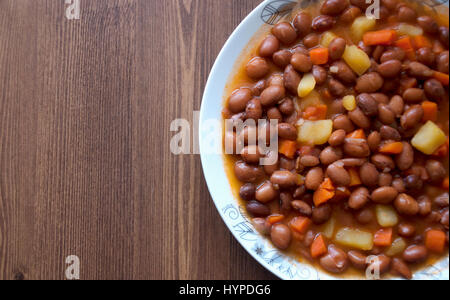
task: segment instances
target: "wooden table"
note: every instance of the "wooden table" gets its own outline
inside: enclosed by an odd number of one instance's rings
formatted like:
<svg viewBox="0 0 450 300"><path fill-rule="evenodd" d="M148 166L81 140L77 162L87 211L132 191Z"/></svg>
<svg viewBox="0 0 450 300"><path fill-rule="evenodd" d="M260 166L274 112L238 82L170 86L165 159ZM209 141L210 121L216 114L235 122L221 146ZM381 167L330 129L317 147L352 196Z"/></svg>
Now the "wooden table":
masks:
<svg viewBox="0 0 450 300"><path fill-rule="evenodd" d="M80 20L67 20L64 0L0 0L0 279L65 279L66 256L73 255L80 257L80 279L274 279L272 275L251 258L231 235L217 213L206 187L198 155L175 156L169 151L171 121L177 118L192 119L192 112L200 108L202 93L211 67L222 46L234 28L261 0L81 0Z"/></svg>

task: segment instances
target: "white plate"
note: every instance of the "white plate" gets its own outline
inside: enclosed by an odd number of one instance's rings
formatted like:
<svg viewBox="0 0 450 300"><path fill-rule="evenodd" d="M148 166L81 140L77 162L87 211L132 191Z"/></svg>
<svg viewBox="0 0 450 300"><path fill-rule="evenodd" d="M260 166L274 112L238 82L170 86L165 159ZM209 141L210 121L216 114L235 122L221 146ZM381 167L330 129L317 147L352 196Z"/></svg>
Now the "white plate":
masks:
<svg viewBox="0 0 450 300"><path fill-rule="evenodd" d="M284 0L265 0L245 18L232 34L221 51L212 69L205 89L200 112L199 137L201 160L206 181L213 200L223 220L235 237L251 256L267 269L280 278L289 280L307 279L311 280L340 279L308 264L301 263L279 251L265 238L256 232L244 213L244 208L239 206L239 202L234 198L225 170L221 144L217 143L213 146L215 151L211 151L211 143L207 136L222 137L222 130L221 126L214 126L211 120L216 122L221 120L221 114L223 102L223 94L234 68L235 64L252 38L264 24L264 20L268 20L273 9L294 1ZM438 263L415 274L414 279L449 279L449 261L448 257ZM303 0L302 5L307 5L317 0ZM425 0L430 2L439 0Z"/></svg>

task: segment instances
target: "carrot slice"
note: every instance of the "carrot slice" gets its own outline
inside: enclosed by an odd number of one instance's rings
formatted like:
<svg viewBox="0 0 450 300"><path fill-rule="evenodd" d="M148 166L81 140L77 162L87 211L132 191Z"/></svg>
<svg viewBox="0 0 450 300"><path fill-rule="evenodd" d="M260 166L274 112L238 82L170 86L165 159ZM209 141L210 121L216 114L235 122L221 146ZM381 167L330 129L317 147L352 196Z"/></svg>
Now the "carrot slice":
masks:
<svg viewBox="0 0 450 300"><path fill-rule="evenodd" d="M413 39L413 43L416 49L425 48L432 48L432 45L430 41L425 36L421 35L417 36L416 35Z"/></svg>
<svg viewBox="0 0 450 300"><path fill-rule="evenodd" d="M310 219L305 217L299 216L292 219L289 224L292 229L293 230L298 233L302 234L306 232L311 224L312 223Z"/></svg>
<svg viewBox="0 0 450 300"><path fill-rule="evenodd" d="M267 222L271 225L281 222L283 219L284 221L285 216L284 215L280 215L276 214L278 215L272 215L267 217Z"/></svg>
<svg viewBox="0 0 450 300"><path fill-rule="evenodd" d="M303 113L303 119L309 120L312 121L322 120L326 118L328 109L329 108L325 105L316 105L318 106L313 106L307 107Z"/></svg>
<svg viewBox="0 0 450 300"><path fill-rule="evenodd" d="M293 159L297 150L297 144L295 141L285 140L280 140L279 145L279 152L288 158Z"/></svg>
<svg viewBox="0 0 450 300"><path fill-rule="evenodd" d="M311 247L311 255L313 258L317 258L322 256L326 254L328 251L327 252L327 247L323 237L322 234L319 234L315 239L312 244Z"/></svg>
<svg viewBox="0 0 450 300"><path fill-rule="evenodd" d="M386 247L391 245L392 241L393 232L392 228L383 228L385 229L381 229L375 233L374 238L374 245L381 247Z"/></svg>
<svg viewBox="0 0 450 300"><path fill-rule="evenodd" d="M356 168L352 168L348 169L348 171L351 179L350 186L351 187L353 187L358 186L362 184L362 182L360 178L359 173Z"/></svg>
<svg viewBox="0 0 450 300"><path fill-rule="evenodd" d="M422 103L422 107L424 111L424 115L422 120L425 124L427 121L431 121L436 122L438 115L438 105L434 102L429 101L425 101Z"/></svg>
<svg viewBox="0 0 450 300"><path fill-rule="evenodd" d="M411 38L409 36L398 39L395 43L395 47L396 46L404 50L407 56L410 60L416 60L416 57L415 50L412 44Z"/></svg>
<svg viewBox="0 0 450 300"><path fill-rule="evenodd" d="M313 201L316 207L327 202L332 199L335 195L335 188L330 178L326 178L319 188L320 189L316 190L313 196Z"/></svg>
<svg viewBox="0 0 450 300"><path fill-rule="evenodd" d="M365 45L369 46L380 45L391 45L395 40L397 36L397 35L395 30L380 30L378 31L374 31L365 33L363 37L363 41Z"/></svg>
<svg viewBox="0 0 450 300"><path fill-rule="evenodd" d="M328 62L329 58L329 50L326 48L316 48L311 50L310 49L309 55L310 53L310 58L312 63L316 65L320 65L325 64Z"/></svg>
<svg viewBox="0 0 450 300"><path fill-rule="evenodd" d="M435 71L433 77L434 78L443 84L443 85L448 86L449 84L449 75L444 73Z"/></svg>
<svg viewBox="0 0 450 300"><path fill-rule="evenodd" d="M443 180L442 187L443 189L448 191L449 189L449 177L447 177Z"/></svg>
<svg viewBox="0 0 450 300"><path fill-rule="evenodd" d="M358 139L366 139L366 136L363 129L360 129L356 130L347 135L347 138Z"/></svg>
<svg viewBox="0 0 450 300"><path fill-rule="evenodd" d="M430 230L426 232L425 239L425 244L426 248L433 252L438 253L443 253L445 248L446 235L443 231L439 230Z"/></svg>
<svg viewBox="0 0 450 300"><path fill-rule="evenodd" d="M387 154L398 154L402 153L403 149L403 143L399 142L390 142L392 143L387 143L383 145L380 146L379 151L380 153Z"/></svg>

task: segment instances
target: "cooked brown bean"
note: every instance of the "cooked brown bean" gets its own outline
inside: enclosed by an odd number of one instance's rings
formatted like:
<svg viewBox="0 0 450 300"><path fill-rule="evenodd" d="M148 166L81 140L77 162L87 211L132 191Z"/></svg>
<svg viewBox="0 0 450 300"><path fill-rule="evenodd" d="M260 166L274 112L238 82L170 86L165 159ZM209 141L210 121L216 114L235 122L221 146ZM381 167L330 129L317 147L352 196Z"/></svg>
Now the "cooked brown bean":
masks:
<svg viewBox="0 0 450 300"><path fill-rule="evenodd" d="M248 183L241 186L240 191L239 193L241 198L248 201L254 199L255 199L256 186L255 185L251 183Z"/></svg>
<svg viewBox="0 0 450 300"><path fill-rule="evenodd" d="M327 72L323 67L316 65L315 64L312 68L312 75L314 76L317 85L321 85L325 83L327 78Z"/></svg>
<svg viewBox="0 0 450 300"><path fill-rule="evenodd" d="M258 201L265 204L274 200L278 197L278 192L270 181L267 181L258 187L255 193L255 197L257 201Z"/></svg>
<svg viewBox="0 0 450 300"><path fill-rule="evenodd" d="M250 165L246 163L243 161L239 161L235 164L234 171L236 176L238 180L244 182L249 183L253 183L257 181L261 178L263 177L263 172L261 168L256 166Z"/></svg>
<svg viewBox="0 0 450 300"><path fill-rule="evenodd" d="M269 223L265 221L267 220L263 218L254 218L253 220L252 218L252 223L255 229L261 234L265 236L269 235L270 233L271 227Z"/></svg>
<svg viewBox="0 0 450 300"><path fill-rule="evenodd" d="M434 204L441 208L449 207L449 193L444 193L438 196L434 199Z"/></svg>
<svg viewBox="0 0 450 300"><path fill-rule="evenodd" d="M426 33L433 34L437 34L439 31L439 26L435 20L429 16L421 16L417 18L417 23L423 28Z"/></svg>
<svg viewBox="0 0 450 300"><path fill-rule="evenodd" d="M325 15L335 16L341 14L348 6L348 4L347 0L327 0L322 4L320 12Z"/></svg>
<svg viewBox="0 0 450 300"><path fill-rule="evenodd" d="M323 168L318 167L311 169L307 174L305 180L305 185L307 189L312 190L317 190L322 182L324 178L324 173L322 169Z"/></svg>
<svg viewBox="0 0 450 300"><path fill-rule="evenodd" d="M282 188L288 188L296 186L298 180L296 175L289 171L275 171L272 175L270 179L270 181L272 184L280 186Z"/></svg>
<svg viewBox="0 0 450 300"><path fill-rule="evenodd" d="M434 75L434 71L430 69L430 68L423 64L418 62L410 62L408 66L408 74L411 76L421 79L426 79Z"/></svg>
<svg viewBox="0 0 450 300"><path fill-rule="evenodd" d="M371 200L376 203L381 204L388 204L394 201L398 195L398 191L395 188L391 187L380 187L372 192L371 196Z"/></svg>
<svg viewBox="0 0 450 300"><path fill-rule="evenodd" d="M436 60L436 56L432 49L427 47L422 47L424 48L421 48L416 51L417 61L421 63L430 67L432 67L434 64Z"/></svg>
<svg viewBox="0 0 450 300"><path fill-rule="evenodd" d="M348 115L351 121L357 126L363 129L367 129L370 128L371 124L371 121L369 117L365 115L363 111L358 107L356 109L348 113Z"/></svg>
<svg viewBox="0 0 450 300"><path fill-rule="evenodd" d="M360 178L362 182L365 186L371 187L375 187L377 185L379 178L380 175L376 167L376 166L371 163L367 162L360 169Z"/></svg>
<svg viewBox="0 0 450 300"><path fill-rule="evenodd" d="M305 36L310 33L311 30L312 18L308 13L304 12L300 12L293 20L293 24L297 31L299 37L301 38Z"/></svg>
<svg viewBox="0 0 450 300"><path fill-rule="evenodd" d="M348 156L356 158L364 158L369 156L370 154L370 150L366 140L360 139L346 139L346 140L343 147L344 151Z"/></svg>
<svg viewBox="0 0 450 300"><path fill-rule="evenodd" d="M394 47L384 52L380 58L380 63L382 63L386 62L390 60L395 60L402 61L405 59L406 55L405 51L403 49L396 47Z"/></svg>
<svg viewBox="0 0 450 300"><path fill-rule="evenodd" d="M311 33L307 35L306 35L303 40L303 44L308 48L312 48L318 45L319 43L320 37L315 33Z"/></svg>
<svg viewBox="0 0 450 300"><path fill-rule="evenodd" d="M294 68L296 70L303 73L307 73L307 72L311 71L313 65L309 57L301 53L294 53L292 56L291 60L291 64Z"/></svg>
<svg viewBox="0 0 450 300"><path fill-rule="evenodd" d="M381 139L385 140L400 141L401 141L402 138L398 130L390 126L382 125L384 126L380 127L380 133Z"/></svg>
<svg viewBox="0 0 450 300"><path fill-rule="evenodd" d="M448 49L449 47L449 28L445 26L441 26L440 28L439 26L439 39L442 44Z"/></svg>
<svg viewBox="0 0 450 300"><path fill-rule="evenodd" d="M398 226L398 234L402 237L409 238L413 237L416 233L416 229L415 226L409 223L400 223Z"/></svg>
<svg viewBox="0 0 450 300"><path fill-rule="evenodd" d="M406 189L410 191L412 191L419 190L423 188L423 182L417 175L413 174L408 176L404 179Z"/></svg>
<svg viewBox="0 0 450 300"><path fill-rule="evenodd" d="M347 24L351 23L358 17L362 14L362 12L360 8L353 6L352 6L348 8L341 14L340 19L342 22Z"/></svg>
<svg viewBox="0 0 450 300"><path fill-rule="evenodd" d="M307 203L303 201L297 200L296 200L291 203L291 204L293 208L301 214L305 216L310 217L312 214L312 210L311 206Z"/></svg>
<svg viewBox="0 0 450 300"><path fill-rule="evenodd" d="M408 88L403 94L403 98L406 102L411 103L418 103L423 101L425 97L425 91L419 88Z"/></svg>
<svg viewBox="0 0 450 300"><path fill-rule="evenodd" d="M350 168L363 166L362 165L367 162L367 159L365 158L346 158L338 161L338 162L343 164L344 166Z"/></svg>
<svg viewBox="0 0 450 300"><path fill-rule="evenodd" d="M392 186L400 193L402 193L406 192L406 188L404 182L401 178L395 178L392 183Z"/></svg>
<svg viewBox="0 0 450 300"><path fill-rule="evenodd" d="M392 78L398 76L401 71L402 67L402 63L398 60L389 60L384 62L378 66L377 71L380 75L386 78Z"/></svg>
<svg viewBox="0 0 450 300"><path fill-rule="evenodd" d="M300 162L303 166L308 167L314 167L320 164L319 158L315 156L311 155L306 155L301 157Z"/></svg>
<svg viewBox="0 0 450 300"><path fill-rule="evenodd" d="M386 94L382 93L371 93L370 95L376 100L378 104L389 104L389 98Z"/></svg>
<svg viewBox="0 0 450 300"><path fill-rule="evenodd" d="M435 79L428 79L424 84L424 88L426 96L430 99L438 102L444 100L446 96L446 92L442 84L442 83Z"/></svg>
<svg viewBox="0 0 450 300"><path fill-rule="evenodd" d="M339 37L332 40L332 41L329 45L328 50L329 48L329 55L331 59L335 61L340 59L344 53L346 46L346 42L343 38L339 38Z"/></svg>
<svg viewBox="0 0 450 300"><path fill-rule="evenodd" d="M254 200L250 201L249 201L246 206L246 209L248 213L254 216L261 217L265 217L269 215L270 215L271 212L269 207L267 206L266 205Z"/></svg>
<svg viewBox="0 0 450 300"><path fill-rule="evenodd" d="M393 111L396 117L400 117L403 114L404 110L404 103L403 98L397 95L393 97L392 97L389 104L390 109Z"/></svg>
<svg viewBox="0 0 450 300"><path fill-rule="evenodd" d="M413 23L416 19L417 14L416 13L413 9L405 5L401 5L398 10L398 13L397 11L399 21L404 22L408 22Z"/></svg>
<svg viewBox="0 0 450 300"><path fill-rule="evenodd" d="M382 154L377 154L372 156L371 161L377 168L379 170L382 172L389 172L394 169L395 169L395 165L394 160L390 157L386 155Z"/></svg>
<svg viewBox="0 0 450 300"><path fill-rule="evenodd" d="M368 189L364 187L360 187L353 191L349 199L348 203L349 207L355 210L359 210L363 208L369 201L369 191Z"/></svg>
<svg viewBox="0 0 450 300"><path fill-rule="evenodd" d="M392 261L391 266L392 270L397 274L401 276L406 279L412 279L412 273L410 269L406 263L402 260L398 258L394 258Z"/></svg>
<svg viewBox="0 0 450 300"><path fill-rule="evenodd" d="M442 216L440 222L445 228L448 232L449 226L449 209L446 209L442 214Z"/></svg>
<svg viewBox="0 0 450 300"><path fill-rule="evenodd" d="M403 144L403 148L402 152L398 155L397 155L395 159L397 167L402 171L404 171L410 168L414 162L414 150L411 145L407 142L402 142Z"/></svg>
<svg viewBox="0 0 450 300"><path fill-rule="evenodd" d="M293 94L297 94L297 89L301 79L300 75L297 73L292 65L288 65L285 70L284 75L284 80L285 88L290 92Z"/></svg>
<svg viewBox="0 0 450 300"><path fill-rule="evenodd" d="M328 83L328 88L330 92L333 96L340 97L344 96L346 89L344 85L337 80L335 79L330 79Z"/></svg>
<svg viewBox="0 0 450 300"><path fill-rule="evenodd" d="M282 86L276 85L272 85L265 89L262 93L260 97L261 104L264 106L268 107L272 106L276 104L285 97L285 88Z"/></svg>
<svg viewBox="0 0 450 300"><path fill-rule="evenodd" d="M362 93L373 93L378 91L383 85L384 81L382 77L376 72L371 72L360 76L357 80L356 86L355 88L357 92Z"/></svg>
<svg viewBox="0 0 450 300"><path fill-rule="evenodd" d="M248 76L253 79L259 79L266 76L269 72L270 71L269 66L267 62L264 58L258 57L256 57L249 61L249 62L246 66L246 71Z"/></svg>
<svg viewBox="0 0 450 300"><path fill-rule="evenodd" d="M372 152L377 152L381 143L381 136L379 132L378 131L374 131L368 136L367 140L369 147Z"/></svg>
<svg viewBox="0 0 450 300"><path fill-rule="evenodd" d="M294 191L293 196L296 199L300 199L305 195L307 190L306 189L305 185L303 185L299 187Z"/></svg>
<svg viewBox="0 0 450 300"><path fill-rule="evenodd" d="M244 111L246 107L248 102L252 99L252 92L250 89L246 88L240 88L232 93L228 101L228 108L234 113L238 113Z"/></svg>
<svg viewBox="0 0 450 300"><path fill-rule="evenodd" d="M282 122L282 118L283 118L281 113L277 107L271 107L271 108L267 110L266 115L267 113L267 119L270 120L277 120L279 123Z"/></svg>
<svg viewBox="0 0 450 300"><path fill-rule="evenodd" d="M432 183L438 183L436 184L442 183L443 180L446 176L447 172L444 166L441 162L434 160L428 160L425 165L425 167L429 175L430 181Z"/></svg>
<svg viewBox="0 0 450 300"><path fill-rule="evenodd" d="M281 192L280 195L280 212L284 215L288 215L292 208L291 204L293 200L291 193L287 192Z"/></svg>
<svg viewBox="0 0 450 300"><path fill-rule="evenodd" d="M283 224L276 224L272 226L271 231L271 240L274 245L278 248L282 250L284 250L288 248L290 244L292 239L292 235L291 231L288 226L287 226Z"/></svg>
<svg viewBox="0 0 450 300"><path fill-rule="evenodd" d="M281 68L284 68L289 65L292 55L292 54L289 50L283 49L278 51L273 54L272 59L275 64L276 65Z"/></svg>
<svg viewBox="0 0 450 300"><path fill-rule="evenodd" d="M293 159L289 159L283 156L280 156L280 169L285 170L292 171L295 169L296 165L296 161Z"/></svg>
<svg viewBox="0 0 450 300"><path fill-rule="evenodd" d="M349 251L347 254L350 261L355 268L361 270L365 270L367 266L366 260L367 262L367 256L357 251Z"/></svg>
<svg viewBox="0 0 450 300"><path fill-rule="evenodd" d="M266 88L266 81L267 80L264 79L260 80L256 83L255 83L251 89L252 92L254 96L260 96L261 92Z"/></svg>
<svg viewBox="0 0 450 300"><path fill-rule="evenodd" d="M251 145L244 147L240 154L241 154L243 160L248 163L252 163L256 164L259 163L260 158L264 157L263 156L258 146L254 145Z"/></svg>
<svg viewBox="0 0 450 300"><path fill-rule="evenodd" d="M424 113L423 109L421 105L414 105L405 111L400 120L400 125L401 123L402 128L406 130L414 127L420 123L423 117Z"/></svg>
<svg viewBox="0 0 450 300"><path fill-rule="evenodd" d="M288 116L295 112L295 105L292 99L290 98L287 98L283 99L278 108L283 115L287 115Z"/></svg>
<svg viewBox="0 0 450 300"><path fill-rule="evenodd" d="M247 119L252 119L256 121L262 117L263 112L261 103L259 99L255 98L248 102L245 110L245 114Z"/></svg>
<svg viewBox="0 0 450 300"><path fill-rule="evenodd" d="M365 208L358 212L357 213L355 217L357 221L361 224L367 224L372 223L375 219L375 215L372 209L368 208Z"/></svg>
<svg viewBox="0 0 450 300"><path fill-rule="evenodd" d="M274 73L268 78L267 83L268 86L276 85L283 86L284 84L284 79L282 74L278 73Z"/></svg>
<svg viewBox="0 0 450 300"><path fill-rule="evenodd" d="M351 178L349 174L345 168L339 164L336 163L330 164L327 169L327 174L336 186L347 186L351 183Z"/></svg>
<svg viewBox="0 0 450 300"><path fill-rule="evenodd" d="M405 215L414 216L418 214L419 212L419 206L416 200L412 197L404 193L399 195L398 195L396 199L395 200L394 205L398 212Z"/></svg>
<svg viewBox="0 0 450 300"><path fill-rule="evenodd" d="M339 130L337 129L342 129L348 133L352 132L355 128L354 125L347 115L338 115L333 121L333 125L334 129Z"/></svg>
<svg viewBox="0 0 450 300"><path fill-rule="evenodd" d="M437 70L440 72L448 74L449 72L449 51L444 51L437 56L436 60Z"/></svg>
<svg viewBox="0 0 450 300"><path fill-rule="evenodd" d="M348 266L348 258L346 253L340 249L333 245L329 245L328 250L328 254L327 254L320 259L320 264L323 268L329 272L334 273L340 273L344 272L347 268Z"/></svg>
<svg viewBox="0 0 450 300"><path fill-rule="evenodd" d="M391 186L393 181L393 176L391 174L387 173L382 173L379 175L378 184L380 187L384 187Z"/></svg>
<svg viewBox="0 0 450 300"><path fill-rule="evenodd" d="M281 138L289 140L296 140L297 138L297 130L293 125L286 123L282 123L278 124L278 133Z"/></svg>
<svg viewBox="0 0 450 300"><path fill-rule="evenodd" d="M419 263L424 261L428 256L428 251L426 247L421 245L410 245L403 253L403 258L406 262L411 263Z"/></svg>
<svg viewBox="0 0 450 300"><path fill-rule="evenodd" d="M323 224L328 221L331 217L332 213L332 209L330 205L328 204L324 204L316 208L315 206L313 209L312 216L312 220L314 224L319 225Z"/></svg>
<svg viewBox="0 0 450 300"><path fill-rule="evenodd" d="M378 111L378 104L376 100L370 95L366 93L359 94L356 99L358 107L362 110L365 115L371 117L377 115Z"/></svg>
<svg viewBox="0 0 450 300"><path fill-rule="evenodd" d="M259 55L263 57L268 57L272 56L275 52L279 50L280 44L279 40L274 36L273 35L269 35L264 39L259 48Z"/></svg>
<svg viewBox="0 0 450 300"><path fill-rule="evenodd" d="M320 15L313 19L312 24L312 26L313 30L321 32L326 31L330 29L335 25L336 21L333 17L326 15Z"/></svg>
<svg viewBox="0 0 450 300"><path fill-rule="evenodd" d="M351 84L355 82L357 78L356 74L355 74L349 66L343 61L335 61L331 66L331 68L337 70L334 72L332 72L332 75L341 81L345 83Z"/></svg>
<svg viewBox="0 0 450 300"><path fill-rule="evenodd" d="M372 260L373 261L369 264L369 268L373 270L379 270L380 274L383 274L389 271L391 263L391 258L383 254L376 256L376 259Z"/></svg>
<svg viewBox="0 0 450 300"><path fill-rule="evenodd" d="M297 40L297 35L296 30L292 27L290 23L284 22L283 22L276 24L272 29L272 34L280 41L284 44L286 45L290 45L295 42L296 38Z"/></svg>
<svg viewBox="0 0 450 300"><path fill-rule="evenodd" d="M366 10L369 6L365 0L350 0L350 3L353 5L358 7L363 10Z"/></svg>
<svg viewBox="0 0 450 300"><path fill-rule="evenodd" d="M419 214L422 216L426 216L430 214L432 210L432 202L430 198L428 196L424 195L418 198L419 211Z"/></svg>
<svg viewBox="0 0 450 300"><path fill-rule="evenodd" d="M345 130L341 129L340 129L333 132L328 141L329 145L333 147L337 147L343 144L345 140L346 136L346 134Z"/></svg>

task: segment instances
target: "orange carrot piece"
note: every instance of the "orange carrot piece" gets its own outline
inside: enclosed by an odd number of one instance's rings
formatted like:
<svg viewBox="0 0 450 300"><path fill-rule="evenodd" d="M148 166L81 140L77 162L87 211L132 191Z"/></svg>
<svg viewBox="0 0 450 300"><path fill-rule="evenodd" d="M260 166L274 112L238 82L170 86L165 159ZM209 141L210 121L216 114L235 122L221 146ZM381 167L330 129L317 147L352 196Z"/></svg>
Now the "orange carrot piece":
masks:
<svg viewBox="0 0 450 300"><path fill-rule="evenodd" d="M297 144L295 141L285 140L280 140L279 145L279 152L288 158L293 159L297 150Z"/></svg>
<svg viewBox="0 0 450 300"><path fill-rule="evenodd" d="M350 190L346 187L337 187L335 192L335 196L329 201L332 202L337 203L348 199L351 195L351 194Z"/></svg>
<svg viewBox="0 0 450 300"><path fill-rule="evenodd" d="M312 223L310 219L305 217L299 216L292 219L289 224L292 229L293 230L298 233L302 234L306 232L311 224Z"/></svg>
<svg viewBox="0 0 450 300"><path fill-rule="evenodd" d="M365 45L369 46L380 45L391 45L395 40L397 36L397 35L395 30L380 30L378 31L374 31L365 33L363 37L363 41Z"/></svg>
<svg viewBox="0 0 450 300"><path fill-rule="evenodd" d="M327 247L323 237L322 234L319 234L314 240L311 246L311 255L313 258L317 258L322 256L326 254L328 251L327 252Z"/></svg>
<svg viewBox="0 0 450 300"><path fill-rule="evenodd" d="M329 50L326 48L316 48L309 51L311 62L315 65L320 65L325 64L328 62L329 58Z"/></svg>
<svg viewBox="0 0 450 300"><path fill-rule="evenodd" d="M443 253L445 249L446 238L446 234L443 231L439 230L430 230L426 232L425 239L425 245L427 249L433 252L438 253Z"/></svg>
<svg viewBox="0 0 450 300"><path fill-rule="evenodd" d="M409 37L404 37L399 39L395 42L395 46L396 46L404 50L407 56L410 60L416 60L416 56L414 48L412 44L411 38L408 36Z"/></svg>
<svg viewBox="0 0 450 300"><path fill-rule="evenodd" d="M335 188L330 178L326 178L322 183L320 187L320 188L328 190L330 190L334 191L335 189Z"/></svg>
<svg viewBox="0 0 450 300"><path fill-rule="evenodd" d="M403 143L399 142L390 142L392 143L387 143L383 145L380 146L379 151L380 153L387 154L398 154L402 153L403 149Z"/></svg>
<svg viewBox="0 0 450 300"><path fill-rule="evenodd" d="M325 105L316 105L318 106L313 106L307 107L303 113L303 117L304 119L312 121L323 120L325 119L327 115L328 107Z"/></svg>
<svg viewBox="0 0 450 300"><path fill-rule="evenodd" d="M424 122L431 121L436 122L438 115L438 105L434 102L429 101L425 101L422 103L422 107L424 111L424 115L422 121Z"/></svg>
<svg viewBox="0 0 450 300"><path fill-rule="evenodd" d="M417 36L416 35L413 39L413 43L416 49L425 48L432 48L432 45L430 41L425 36L421 35Z"/></svg>
<svg viewBox="0 0 450 300"><path fill-rule="evenodd" d="M280 215L276 214L277 215L271 215L267 217L267 222L271 225L281 222L283 219L284 221L285 216L284 215Z"/></svg>
<svg viewBox="0 0 450 300"><path fill-rule="evenodd" d="M433 77L434 78L440 82L445 86L448 86L449 84L449 75L444 73L435 71Z"/></svg>
<svg viewBox="0 0 450 300"><path fill-rule="evenodd" d="M366 139L366 136L363 129L360 129L356 130L347 135L347 138L358 139Z"/></svg>
<svg viewBox="0 0 450 300"><path fill-rule="evenodd" d="M391 245L392 241L393 232L392 228L383 228L385 229L381 229L375 233L374 238L374 245L381 247L386 247Z"/></svg>
<svg viewBox="0 0 450 300"><path fill-rule="evenodd" d="M328 178L326 178L319 188L320 189L316 190L313 196L313 200L316 207L327 202L332 199L335 195L335 188L333 185L332 181Z"/></svg>
<svg viewBox="0 0 450 300"><path fill-rule="evenodd" d="M443 180L442 187L443 189L448 191L449 189L449 177L447 177Z"/></svg>
<svg viewBox="0 0 450 300"><path fill-rule="evenodd" d="M358 186L362 184L362 182L360 178L359 173L356 169L357 168L352 168L348 169L348 171L351 179L350 186L351 187L353 187Z"/></svg>

